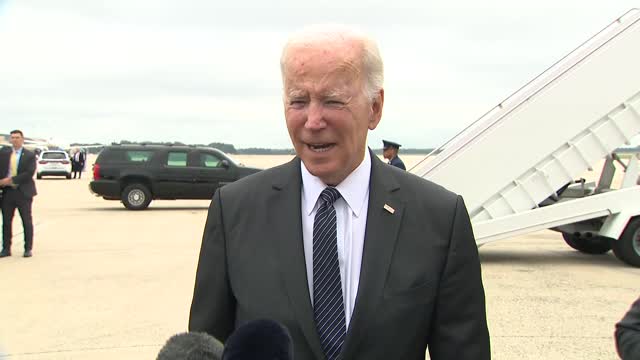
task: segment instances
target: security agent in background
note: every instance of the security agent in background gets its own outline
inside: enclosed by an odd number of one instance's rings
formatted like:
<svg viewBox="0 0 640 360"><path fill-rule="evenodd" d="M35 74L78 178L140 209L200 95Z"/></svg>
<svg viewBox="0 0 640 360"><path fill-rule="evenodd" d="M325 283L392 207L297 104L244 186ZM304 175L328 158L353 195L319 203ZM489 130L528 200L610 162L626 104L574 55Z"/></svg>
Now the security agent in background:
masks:
<svg viewBox="0 0 640 360"><path fill-rule="evenodd" d="M391 141L383 140L383 154L384 158L389 160L388 164L395 166L403 170L407 170L402 160L398 156L398 152L401 145L397 143Z"/></svg>
<svg viewBox="0 0 640 360"><path fill-rule="evenodd" d="M10 141L13 145L10 154L8 171L1 169L3 173L0 173L0 187L3 187L2 215L3 219L3 237L2 250L0 253L0 259L11 255L12 233L12 224L15 210L18 209L23 223L24 245L24 257L32 257L33 237L32 208L33 197L37 195L35 184L33 177L36 170L36 163L35 154L23 147L24 141L24 137L22 131L18 130L13 130L10 134Z"/></svg>

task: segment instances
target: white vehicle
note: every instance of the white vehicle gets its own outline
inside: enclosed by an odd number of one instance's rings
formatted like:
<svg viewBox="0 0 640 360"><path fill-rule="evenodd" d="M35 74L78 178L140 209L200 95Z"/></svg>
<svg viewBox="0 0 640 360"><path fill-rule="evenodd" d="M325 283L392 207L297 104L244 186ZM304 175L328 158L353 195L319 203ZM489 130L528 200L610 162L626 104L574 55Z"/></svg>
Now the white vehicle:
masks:
<svg viewBox="0 0 640 360"><path fill-rule="evenodd" d="M478 245L505 238L545 229L558 230L569 246L584 253L601 254L612 249L619 259L633 266L640 267L640 188L637 184L639 172L638 154L627 155L625 160L613 151L629 143L640 131L640 11L636 9L625 14L515 93L433 153L437 155L411 169L413 173L440 184L464 196ZM575 180L602 161L604 166L597 184ZM478 169L479 163L483 166L471 179L468 175L470 169ZM623 172L619 182L613 181L616 169Z"/></svg>
<svg viewBox="0 0 640 360"><path fill-rule="evenodd" d="M46 150L41 152L37 164L37 179L40 179L44 176L64 176L68 179L71 179L72 167L70 157L66 152L58 150Z"/></svg>

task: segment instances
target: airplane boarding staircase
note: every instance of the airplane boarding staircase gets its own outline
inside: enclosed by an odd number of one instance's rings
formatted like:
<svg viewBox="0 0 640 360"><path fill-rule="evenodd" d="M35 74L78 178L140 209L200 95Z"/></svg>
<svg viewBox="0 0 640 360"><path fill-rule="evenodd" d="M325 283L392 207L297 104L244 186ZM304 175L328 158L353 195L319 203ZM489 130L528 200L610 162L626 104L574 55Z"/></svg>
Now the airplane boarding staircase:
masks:
<svg viewBox="0 0 640 360"><path fill-rule="evenodd" d="M548 228L561 232L570 246L587 253L603 253L612 248L619 259L640 268L640 186L636 185L638 174L638 155L634 154L624 160L613 151L630 142L640 131L640 10L632 9L501 103L410 170L415 174L440 184L464 197L479 245L496 240ZM602 174L597 184L588 184L576 179L605 158ZM617 189L612 185L616 164L625 171L621 186Z"/></svg>

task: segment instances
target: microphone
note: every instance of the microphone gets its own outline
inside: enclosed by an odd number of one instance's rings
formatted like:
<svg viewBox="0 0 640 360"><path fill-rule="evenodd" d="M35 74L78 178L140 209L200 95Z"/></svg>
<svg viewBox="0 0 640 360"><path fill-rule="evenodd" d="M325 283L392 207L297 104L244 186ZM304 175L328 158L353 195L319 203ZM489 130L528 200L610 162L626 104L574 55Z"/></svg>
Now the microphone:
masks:
<svg viewBox="0 0 640 360"><path fill-rule="evenodd" d="M222 360L293 360L293 343L289 332L286 327L277 322L270 320L256 320L247 323L235 330L227 340L225 344Z"/></svg>
<svg viewBox="0 0 640 360"><path fill-rule="evenodd" d="M205 333L193 332L188 332L175 335L169 338L158 354L157 360L221 360L223 352L223 345L215 338Z"/></svg>

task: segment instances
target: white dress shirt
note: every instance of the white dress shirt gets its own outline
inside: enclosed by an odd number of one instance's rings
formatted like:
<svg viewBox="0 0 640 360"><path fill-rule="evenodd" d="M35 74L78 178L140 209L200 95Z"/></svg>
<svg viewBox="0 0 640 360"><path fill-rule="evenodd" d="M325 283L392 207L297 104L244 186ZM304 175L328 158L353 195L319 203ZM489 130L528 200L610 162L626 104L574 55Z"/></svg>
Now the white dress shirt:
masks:
<svg viewBox="0 0 640 360"><path fill-rule="evenodd" d="M345 179L336 188L342 196L333 204L336 211L337 231L337 246L343 297L345 308L346 327L348 328L355 304L359 282L362 259L367 216L369 195L369 184L371 168L371 160L369 151L365 151L365 156L361 164ZM327 185L321 180L310 173L301 161L302 187L301 208L304 250L309 292L313 305L313 228L315 216L319 206L318 198Z"/></svg>

